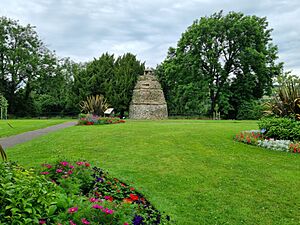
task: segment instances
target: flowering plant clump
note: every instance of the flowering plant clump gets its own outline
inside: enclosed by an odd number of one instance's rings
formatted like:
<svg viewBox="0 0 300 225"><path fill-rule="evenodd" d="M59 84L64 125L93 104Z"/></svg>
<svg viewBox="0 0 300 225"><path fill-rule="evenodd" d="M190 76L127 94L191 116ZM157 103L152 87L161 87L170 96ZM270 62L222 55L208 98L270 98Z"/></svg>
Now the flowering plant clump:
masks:
<svg viewBox="0 0 300 225"><path fill-rule="evenodd" d="M292 141L288 140L277 140L273 138L269 138L265 135L266 129L261 129L263 130L257 130L245 131L241 132L234 137L234 140L248 144L254 145L272 150L289 152L300 153L300 143L293 143Z"/></svg>
<svg viewBox="0 0 300 225"><path fill-rule="evenodd" d="M95 172L94 176L96 182L94 188L94 195L98 197L104 197L107 201L111 201L115 202L119 204L132 204L137 207L137 211L135 215L132 223L136 225L141 224L159 224L164 223L169 220L168 216L164 218L160 212L147 201L145 197L141 193L137 192L135 188L128 185L115 178L110 177L107 173L99 168L94 168Z"/></svg>
<svg viewBox="0 0 300 225"><path fill-rule="evenodd" d="M291 141L287 140L278 140L270 139L266 139L264 140L259 140L258 142L258 146L273 150L280 151L289 151L289 146L291 143Z"/></svg>
<svg viewBox="0 0 300 225"><path fill-rule="evenodd" d="M264 138L263 134L259 131L255 130L250 130L252 131L245 131L241 132L235 136L235 140L241 142L247 143L248 144L257 145L258 143L258 141L264 140Z"/></svg>
<svg viewBox="0 0 300 225"><path fill-rule="evenodd" d="M90 167L90 163L84 161L80 162L73 163L66 161L60 161L60 162L52 165L46 164L41 165L43 169L41 174L46 176L52 182L57 184L63 188L68 194L81 192L86 195L93 186L93 181L92 176L93 172Z"/></svg>
<svg viewBox="0 0 300 225"><path fill-rule="evenodd" d="M289 151L295 153L300 153L300 143L299 142L297 143L290 143L289 147Z"/></svg>
<svg viewBox="0 0 300 225"><path fill-rule="evenodd" d="M64 161L59 161L58 163L52 164L43 164L40 174L47 178L55 184L64 189L68 197L57 202L64 206L65 210L60 212L56 217L55 221L59 224L132 224L136 225L143 224L167 224L169 220L169 216L165 216L147 201L143 195L137 192L135 188L128 185L116 178L111 177L108 173L97 167L91 167L90 163L83 161L74 162ZM48 218L41 218L41 223L47 223L52 220Z"/></svg>
<svg viewBox="0 0 300 225"><path fill-rule="evenodd" d="M95 115L89 114L80 114L79 117L78 125L99 125L110 124L125 123L125 120L121 119L117 117L100 117Z"/></svg>

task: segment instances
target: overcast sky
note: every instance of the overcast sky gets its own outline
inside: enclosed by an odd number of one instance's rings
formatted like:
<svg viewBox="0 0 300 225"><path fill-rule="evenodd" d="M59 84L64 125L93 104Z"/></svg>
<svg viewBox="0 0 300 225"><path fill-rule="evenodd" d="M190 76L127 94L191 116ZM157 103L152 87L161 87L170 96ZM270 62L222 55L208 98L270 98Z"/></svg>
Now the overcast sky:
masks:
<svg viewBox="0 0 300 225"><path fill-rule="evenodd" d="M291 70L295 73L300 74L300 0L173 0L0 0L0 16L5 16L18 20L23 24L30 24L35 26L40 37L51 50L55 50L59 57L69 57L75 61L80 62L89 61L105 52L113 53L117 56L127 52L135 53L140 61L146 61L146 65L154 67L163 61L170 46L175 47L181 35L194 20L204 16L208 16L221 10L225 12L234 11L239 11L249 15L255 15L268 18L269 27L274 29L272 35L273 41L279 48L279 60L285 62L285 70Z"/></svg>

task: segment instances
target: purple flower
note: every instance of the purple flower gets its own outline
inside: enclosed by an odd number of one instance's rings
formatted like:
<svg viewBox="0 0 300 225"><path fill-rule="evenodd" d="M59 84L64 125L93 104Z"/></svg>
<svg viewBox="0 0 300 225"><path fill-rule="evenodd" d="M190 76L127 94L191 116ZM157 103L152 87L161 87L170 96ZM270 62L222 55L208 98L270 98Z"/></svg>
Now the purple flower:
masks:
<svg viewBox="0 0 300 225"><path fill-rule="evenodd" d="M102 184L103 180L101 177L100 177L97 177L96 182L101 182Z"/></svg>
<svg viewBox="0 0 300 225"><path fill-rule="evenodd" d="M138 225L142 224L143 219L144 218L138 215L135 215L134 219L132 221L134 225Z"/></svg>

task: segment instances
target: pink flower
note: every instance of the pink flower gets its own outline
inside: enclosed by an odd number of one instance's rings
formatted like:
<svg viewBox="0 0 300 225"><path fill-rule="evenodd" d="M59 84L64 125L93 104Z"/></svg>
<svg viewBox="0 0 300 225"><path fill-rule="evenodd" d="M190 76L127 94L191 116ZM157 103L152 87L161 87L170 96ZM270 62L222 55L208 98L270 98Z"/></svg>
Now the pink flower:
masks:
<svg viewBox="0 0 300 225"><path fill-rule="evenodd" d="M70 170L71 169L74 169L74 166L73 165L69 165Z"/></svg>
<svg viewBox="0 0 300 225"><path fill-rule="evenodd" d="M68 213L72 214L78 211L78 207L72 207L68 209Z"/></svg>
<svg viewBox="0 0 300 225"><path fill-rule="evenodd" d="M46 220L42 219L40 221L39 219L39 224L46 224Z"/></svg>
<svg viewBox="0 0 300 225"><path fill-rule="evenodd" d="M49 164L43 164L42 166L49 168L48 169L52 168L53 167Z"/></svg>
<svg viewBox="0 0 300 225"><path fill-rule="evenodd" d="M66 166L69 164L68 162L64 161L60 163L61 165Z"/></svg>
<svg viewBox="0 0 300 225"><path fill-rule="evenodd" d="M76 162L77 166L78 164L79 166L84 164L84 162Z"/></svg>
<svg viewBox="0 0 300 225"><path fill-rule="evenodd" d="M46 175L50 173L46 171L45 171L40 173L43 175Z"/></svg>
<svg viewBox="0 0 300 225"><path fill-rule="evenodd" d="M103 209L103 206L96 204L92 206L92 208L99 209Z"/></svg>
<svg viewBox="0 0 300 225"><path fill-rule="evenodd" d="M84 218L81 219L81 220L83 224L90 224L90 222Z"/></svg>
<svg viewBox="0 0 300 225"><path fill-rule="evenodd" d="M111 196L105 196L104 198L106 199L104 200L113 201L113 197Z"/></svg>
<svg viewBox="0 0 300 225"><path fill-rule="evenodd" d="M77 225L71 220L69 221L70 225Z"/></svg>
<svg viewBox="0 0 300 225"><path fill-rule="evenodd" d="M73 173L72 169L71 171L70 169L67 173L68 175L69 173L69 175Z"/></svg>
<svg viewBox="0 0 300 225"><path fill-rule="evenodd" d="M61 169L57 169L56 172L59 173L63 172L63 170Z"/></svg>
<svg viewBox="0 0 300 225"><path fill-rule="evenodd" d="M123 225L129 225L126 221Z"/></svg>
<svg viewBox="0 0 300 225"><path fill-rule="evenodd" d="M106 209L101 210L107 214L113 214L114 211L110 209L106 208Z"/></svg>
<svg viewBox="0 0 300 225"><path fill-rule="evenodd" d="M90 200L89 198L90 202L97 202L97 199L95 198L90 198Z"/></svg>

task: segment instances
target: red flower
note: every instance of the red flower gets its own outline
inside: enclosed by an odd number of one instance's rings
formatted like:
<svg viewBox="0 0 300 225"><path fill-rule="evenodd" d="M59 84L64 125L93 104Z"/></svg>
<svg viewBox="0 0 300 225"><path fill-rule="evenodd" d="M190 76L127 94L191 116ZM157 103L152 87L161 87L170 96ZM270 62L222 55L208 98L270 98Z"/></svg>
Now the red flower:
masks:
<svg viewBox="0 0 300 225"><path fill-rule="evenodd" d="M135 188L131 187L130 189L131 191L135 190Z"/></svg>
<svg viewBox="0 0 300 225"><path fill-rule="evenodd" d="M109 201L112 202L113 201L113 197L111 196L105 196L104 198Z"/></svg>
<svg viewBox="0 0 300 225"><path fill-rule="evenodd" d="M132 199L128 198L124 198L123 201L125 203L132 203Z"/></svg>
<svg viewBox="0 0 300 225"><path fill-rule="evenodd" d="M70 170L67 172L69 175L73 173L73 172L74 171Z"/></svg>
<svg viewBox="0 0 300 225"><path fill-rule="evenodd" d="M90 163L86 162L85 165L86 167L90 167Z"/></svg>
<svg viewBox="0 0 300 225"><path fill-rule="evenodd" d="M46 220L42 219L40 221L39 219L39 224L46 224Z"/></svg>
<svg viewBox="0 0 300 225"><path fill-rule="evenodd" d="M134 201L138 200L140 198L136 195L132 194L130 194L130 198Z"/></svg>

